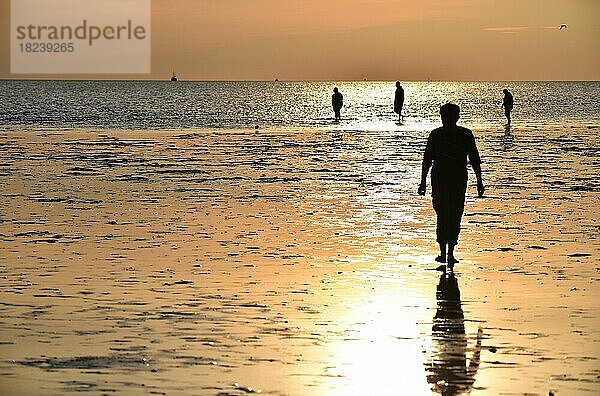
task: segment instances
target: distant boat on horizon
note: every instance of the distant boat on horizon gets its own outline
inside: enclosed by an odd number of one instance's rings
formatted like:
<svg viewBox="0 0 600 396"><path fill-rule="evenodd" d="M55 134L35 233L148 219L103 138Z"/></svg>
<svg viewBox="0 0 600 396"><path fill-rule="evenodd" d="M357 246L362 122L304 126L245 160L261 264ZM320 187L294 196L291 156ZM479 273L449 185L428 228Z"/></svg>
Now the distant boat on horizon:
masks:
<svg viewBox="0 0 600 396"><path fill-rule="evenodd" d="M174 71L174 69L172 75L172 76L170 80L171 81L178 81L178 79Z"/></svg>

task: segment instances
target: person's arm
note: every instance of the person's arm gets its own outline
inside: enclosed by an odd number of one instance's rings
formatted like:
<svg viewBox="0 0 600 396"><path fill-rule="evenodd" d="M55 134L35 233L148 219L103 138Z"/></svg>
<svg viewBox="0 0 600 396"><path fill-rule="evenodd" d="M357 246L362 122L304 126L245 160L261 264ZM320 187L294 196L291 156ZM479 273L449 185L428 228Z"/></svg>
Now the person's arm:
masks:
<svg viewBox="0 0 600 396"><path fill-rule="evenodd" d="M483 184L481 167L479 162L474 162L476 163L472 163L472 167L475 173L477 181L477 187L478 195L479 197L483 197L485 190L484 184Z"/></svg>
<svg viewBox="0 0 600 396"><path fill-rule="evenodd" d="M475 173L477 181L477 189L479 197L483 197L485 190L482 177L481 165L481 161L479 153L476 145L474 137L471 132L471 148L469 154L469 159L472 167Z"/></svg>
<svg viewBox="0 0 600 396"><path fill-rule="evenodd" d="M425 195L426 189L426 183L427 175L432 164L431 160L428 161L424 160L422 164L421 180L420 184L418 188L418 194L421 195Z"/></svg>
<svg viewBox="0 0 600 396"><path fill-rule="evenodd" d="M422 164L421 176L421 180L420 184L418 188L418 195L425 195L426 190L426 186L427 176L432 165L432 150L431 135L427 141L427 145L424 154Z"/></svg>

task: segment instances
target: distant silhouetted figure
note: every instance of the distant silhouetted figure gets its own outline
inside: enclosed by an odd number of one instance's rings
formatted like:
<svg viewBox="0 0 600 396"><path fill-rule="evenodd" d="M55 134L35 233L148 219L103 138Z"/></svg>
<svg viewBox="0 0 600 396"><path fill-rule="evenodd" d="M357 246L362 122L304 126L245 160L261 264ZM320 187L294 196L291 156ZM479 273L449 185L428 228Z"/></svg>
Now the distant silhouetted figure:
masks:
<svg viewBox="0 0 600 396"><path fill-rule="evenodd" d="M394 112L398 114L399 116L398 122L402 122L402 112L404 101L404 90L399 81L396 82L396 87L394 103Z"/></svg>
<svg viewBox="0 0 600 396"><path fill-rule="evenodd" d="M339 92L337 87L336 86L333 90L332 101L332 106L335 114L335 118L337 122L341 117L340 113L341 109L343 106L343 95Z"/></svg>
<svg viewBox="0 0 600 396"><path fill-rule="evenodd" d="M433 206L437 216L437 223L436 234L441 254L435 260L442 263L448 262L450 268L458 262L454 256L454 250L459 236L461 219L463 212L468 175L467 168L467 156L476 175L478 195L483 196L485 190L482 179L479 154L475 143L475 139L471 130L456 125L459 118L460 110L457 105L448 103L442 106L440 110L443 126L432 131L428 138L422 164L421 182L417 192L424 196L426 189L426 181L429 170L433 165L431 176Z"/></svg>
<svg viewBox="0 0 600 396"><path fill-rule="evenodd" d="M513 96L507 89L503 90L504 95L502 107L504 108L505 115L507 119L507 123L509 124L511 123L511 119L510 112L512 111L514 103Z"/></svg>
<svg viewBox="0 0 600 396"><path fill-rule="evenodd" d="M481 326L478 330L476 341L471 357L467 360L468 340L465 329L465 319L461 304L461 297L458 282L453 273L448 274L444 273L440 278L436 293L437 309L433 321L431 343L431 355L425 365L428 381L432 386L432 390L438 394L452 396L468 394L472 391L480 362L481 346L483 335Z"/></svg>

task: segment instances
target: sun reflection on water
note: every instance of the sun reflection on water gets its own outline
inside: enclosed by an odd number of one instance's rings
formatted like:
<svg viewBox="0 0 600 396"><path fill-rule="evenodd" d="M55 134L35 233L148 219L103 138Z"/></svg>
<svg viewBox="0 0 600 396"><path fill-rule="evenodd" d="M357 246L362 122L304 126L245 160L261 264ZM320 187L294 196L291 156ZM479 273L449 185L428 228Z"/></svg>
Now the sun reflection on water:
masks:
<svg viewBox="0 0 600 396"><path fill-rule="evenodd" d="M393 278L387 285L377 276L379 286L362 296L362 302L353 307L347 316L339 318L339 326L352 330L346 332L346 336L330 344L327 377L332 391L327 393L333 395L396 395L401 394L422 395L430 393L425 370L425 360L421 336L422 322L427 316L427 306L432 303L424 296L411 293L405 294L405 290Z"/></svg>
<svg viewBox="0 0 600 396"><path fill-rule="evenodd" d="M474 333L465 327L465 315L463 311L458 279L452 273L423 271L418 276L407 270L408 264L397 259L390 258L379 263L379 268L356 276L360 278L348 284L347 295L339 297L346 309L339 310L332 318L342 335L334 339L328 344L324 365L323 380L327 395L396 395L400 394L417 395L461 395L470 393L474 388L479 366L483 334L481 327ZM357 288L357 283L370 287Z"/></svg>

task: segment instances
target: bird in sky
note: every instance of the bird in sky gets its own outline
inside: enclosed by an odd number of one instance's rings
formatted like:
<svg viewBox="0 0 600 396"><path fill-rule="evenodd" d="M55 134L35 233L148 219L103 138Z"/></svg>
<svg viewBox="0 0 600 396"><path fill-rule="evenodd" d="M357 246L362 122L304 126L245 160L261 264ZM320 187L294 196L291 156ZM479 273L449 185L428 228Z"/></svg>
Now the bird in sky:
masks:
<svg viewBox="0 0 600 396"><path fill-rule="evenodd" d="M567 25L565 24L561 24L559 28L559 30L562 30L567 28Z"/></svg>

